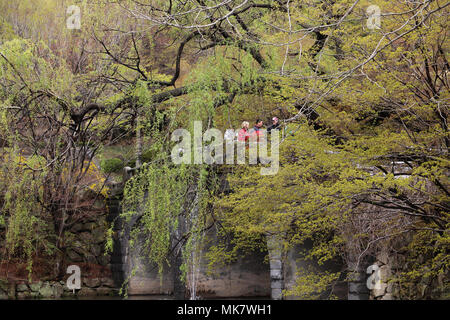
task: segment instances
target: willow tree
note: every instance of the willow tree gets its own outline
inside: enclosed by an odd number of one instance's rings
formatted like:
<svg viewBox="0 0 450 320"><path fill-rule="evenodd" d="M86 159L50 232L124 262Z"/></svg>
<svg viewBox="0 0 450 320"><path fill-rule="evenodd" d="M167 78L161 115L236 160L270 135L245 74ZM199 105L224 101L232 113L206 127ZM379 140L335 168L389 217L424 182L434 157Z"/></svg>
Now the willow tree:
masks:
<svg viewBox="0 0 450 320"><path fill-rule="evenodd" d="M155 1L143 2L127 1L118 4L136 21L135 27L130 30L106 30L101 34L95 34L96 38L103 48L103 54L117 66L118 73L107 77L111 81L122 82L124 71L135 75L128 82L132 88L146 84L148 91L144 100L134 94L132 90L117 98L113 103L116 107L134 109L137 115L149 108L167 109L172 104L176 110L181 103L179 118L188 115L191 121L176 121L179 125L192 126L192 120L202 120L207 128L220 121L215 112L223 106L232 106L236 98L255 95L260 97L265 95L264 87L270 88L269 83L274 83L277 89L268 91L267 97L274 96L276 101L280 92L289 89L290 83L286 84L277 77L260 75L258 71L268 71L275 70L281 65L278 53L271 54L255 41L257 37L251 29L258 28L261 33L261 24L255 23L255 17L275 15L282 17L288 11L282 3L229 1L215 5L208 2L199 1L166 3ZM156 191L147 186L140 177L150 170L156 170L167 152L168 145L155 143L159 148L153 164L144 165L137 175L130 181L124 201L128 205L129 201L140 201L144 215L136 210L126 211L137 215L142 222L152 212L145 209L165 200L160 196L150 196ZM107 34L122 34L127 48L109 46L104 40ZM161 266L161 256L154 256L156 242L146 247L149 259ZM182 77L182 64L198 63L198 68L188 76ZM161 52L163 46L158 39L163 37L175 39L174 44ZM196 234L186 229L186 235L180 237L189 248L189 242ZM147 234L152 237L153 226L147 225L140 229L140 234ZM167 70L167 61L158 65L161 57L172 58L172 70ZM144 193L139 193L140 197L135 198L135 188L147 191L149 200L145 200ZM183 17L180 23L172 23L168 17ZM192 56L196 52L206 52L207 58ZM169 253L170 242L165 241L164 252ZM137 126L137 137L142 138L141 126ZM241 38L242 33L251 38L251 42ZM189 107L184 109L182 105L185 100L189 101ZM170 215L179 214L174 205ZM166 232L177 229L173 226L162 230ZM314 46L310 51L316 51L319 44ZM193 176L201 177L200 171L195 169L198 173ZM172 190L168 187L157 192ZM162 208L169 204L159 203ZM280 100L288 100L284 95ZM137 139L139 147L142 139ZM169 100L180 96L184 98ZM167 240L167 235L160 236ZM203 228L193 227L199 231ZM181 186L185 183L178 181ZM150 26L152 31L148 32Z"/></svg>
<svg viewBox="0 0 450 320"><path fill-rule="evenodd" d="M448 93L445 29L445 11L448 5L433 1L406 3L382 1L304 1L300 2L282 1L130 1L117 3L137 24L133 30L122 30L130 50L112 49L98 36L105 55L119 67L118 71L132 71L135 76L129 83L133 87L138 79L144 82L152 92L146 105L137 104L141 109L167 102L174 105L192 99L194 107L206 101L210 108L201 120L216 120L224 126L225 115L216 114L216 110L225 110L232 115L236 127L240 115L268 116L249 112L240 106L244 102L255 103L260 96L290 115L285 123L297 123L304 116L321 137L312 132L310 137L325 142L320 148L346 155L341 164L335 163L334 171L324 176L321 160L315 164L320 172L314 179L325 188L330 182L334 188L327 188L321 208L327 208L325 215L337 211L335 202L352 199L354 206L364 203L396 211L389 221L400 214L432 225L425 227L432 240L442 244L447 224L446 216L448 191L445 180L448 146L448 138L446 101ZM358 260L378 238L369 238L357 244L363 248L346 250L355 252L350 260ZM202 77L186 77L181 66L197 62ZM411 170L401 175L409 177L405 180L393 179L400 173L391 167L400 160ZM136 105L136 97L126 94L116 100L116 105L122 107ZM144 65L147 51L167 59L162 63ZM153 48L149 43L159 36L175 39L172 46L164 47L155 40ZM376 181L372 181L361 168L375 168ZM305 172L306 177L299 177L292 183L302 186L310 176ZM293 139L300 145L303 141L296 134L296 125L290 124L294 132ZM277 214L277 210L267 205L262 212ZM429 189L418 188L425 181L434 185ZM403 222L398 225L399 234L408 230ZM120 74L108 79L122 82ZM369 5L376 5L375 11L367 11ZM293 221L289 218L281 223L286 226ZM299 164L299 155L290 160ZM352 234L344 226L342 234ZM364 186L353 187L362 179ZM286 186L276 185L280 193ZM421 194L417 201L413 190ZM137 26L143 24L151 33Z"/></svg>
<svg viewBox="0 0 450 320"><path fill-rule="evenodd" d="M64 265L67 261L67 250L74 245L67 234L70 228L87 216L97 214L98 210L92 207L95 202L106 197L106 178L95 163L94 158L103 145L109 133L115 126L116 113L99 118L99 111L105 111L105 107L92 102L91 96L109 95L110 91L102 84L89 77L84 67L95 68L81 51L78 56L71 49L84 39L80 32L78 39L65 28L65 18L59 11L65 12L66 8L56 1L24 2L14 4L0 1L2 12L2 34L0 46L0 99L1 121L0 133L2 166L1 193L1 233L7 237L2 245L2 262L6 264L13 261L19 265L25 262L31 277L34 262L38 261L50 266L46 270L46 276L60 278L64 276ZM55 17L56 25L45 25L44 15ZM68 46L54 46L59 41ZM29 12L28 20L24 18L25 10ZM38 33L34 31L44 29L48 32ZM101 61L95 67L104 66Z"/></svg>
<svg viewBox="0 0 450 320"><path fill-rule="evenodd" d="M317 26L325 36L325 44L314 67L321 76L312 78L310 69L298 69L298 62L286 57L283 77L298 85L298 92L305 92L298 101L303 109L290 119L298 119L306 108L314 108L319 116L315 124L290 125L292 136L285 139L282 153L283 157L279 175L274 177L256 177L253 170L241 172L232 181L234 192L222 201L223 216L230 230L244 234L237 239L247 240L237 244L242 247L251 245L247 242L274 225L287 235L286 246L311 240L314 245L312 250L306 253L306 258L321 263L338 256L347 261L350 271L361 267L363 258L407 235L405 242L411 268L396 275L401 289L397 293L397 297L437 297L448 289L448 260L447 256L448 232L448 97L449 93L446 30L448 23L446 17L448 5L433 1L412 4L396 2L374 1L369 4L377 5L381 13L381 24L369 29L365 15L368 2L334 2L329 12L329 27ZM326 273L318 278L318 270L300 270L297 287L286 293L306 297L316 297L332 287L338 275ZM295 21L323 15L322 7L304 5L303 14L297 15L292 12L289 26ZM439 279L444 279L436 292L426 291L423 296L417 295L417 285ZM293 33L278 23L277 30L289 36ZM219 248L215 252L228 259L231 255ZM337 12L346 12L340 16L333 16ZM319 128L319 133L312 131Z"/></svg>
<svg viewBox="0 0 450 320"><path fill-rule="evenodd" d="M0 2L6 21L1 20L2 42L23 36L49 45L13 41L2 45L2 103L8 115L15 111L25 119L30 113L53 121L49 128L66 135L39 135L19 130L20 142L44 157L57 178L64 165L73 162L74 177L82 177L86 167L81 159L93 159L87 145L95 140L94 152L118 120L128 122L122 129L134 128L139 138L148 138L154 157L126 186L126 216L142 215L136 234L153 235L158 248L147 242L146 254L161 267L171 249L167 234L177 230L176 217L189 217L189 207L199 198L167 199L168 190L181 196L193 186L207 203L209 188L204 188L205 168L186 168L173 166L168 159L171 145L167 137L176 126L190 127L193 120L202 120L205 127L237 127L244 117L267 118L270 112L282 114L293 135L282 142L284 167L302 172L300 176L281 168L280 175L271 179L256 176L251 168L232 187L237 198L248 190L240 184L248 179L257 181L255 195L274 200L276 205L252 198L241 197L231 210L237 219L226 224L230 231L235 231L237 249L266 232L287 234L286 243L293 244L306 237L319 237L318 246L311 253L317 257L352 252L354 263L378 241L377 232L390 222L397 221L394 234L416 230L418 244L433 242L431 268L433 277L447 261L440 251L447 238L448 185L447 179L448 130L447 126L448 72L445 14L448 6L437 1L414 3L395 1L277 1L252 0L207 1L137 1L83 3L82 30L60 32L56 25L64 25L61 16L55 17L55 26L42 33L44 16L65 8L55 1ZM367 205L396 211L383 223L369 228L371 237L360 231L371 226L360 222L374 220L347 209ZM183 246L200 234L206 225L202 222L178 235ZM241 230L246 223L239 215L251 199L255 206L244 212L251 219L255 213L256 226ZM326 285L337 276L329 274L320 279L310 277L308 281ZM408 169L401 172L406 179L394 179L400 174L393 165L401 161ZM141 139L137 139L137 165L141 164ZM345 223L357 219L361 228L355 231ZM9 129L23 129L24 122L8 123ZM381 15L367 10L370 5L378 5ZM284 197L269 197L266 186ZM26 10L34 11L31 19L24 19ZM68 188L67 204L76 190ZM154 212L159 205L164 209L160 217ZM56 201L57 212L63 213L61 202ZM168 188L155 190L155 186L162 183ZM335 251L351 243L351 248ZM280 176L291 182L286 186ZM57 43L51 43L50 37L57 38ZM286 187L294 192L283 194ZM323 230L315 229L318 221ZM416 277L419 269L408 276ZM416 252L421 252L423 245L418 246ZM276 216L279 224L271 223Z"/></svg>

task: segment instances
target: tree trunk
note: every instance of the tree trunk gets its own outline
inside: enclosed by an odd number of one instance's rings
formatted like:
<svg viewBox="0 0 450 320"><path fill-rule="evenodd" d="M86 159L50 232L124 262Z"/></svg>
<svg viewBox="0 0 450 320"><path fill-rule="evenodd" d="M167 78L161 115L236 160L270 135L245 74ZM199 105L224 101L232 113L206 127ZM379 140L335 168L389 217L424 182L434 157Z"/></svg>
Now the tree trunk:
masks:
<svg viewBox="0 0 450 320"><path fill-rule="evenodd" d="M141 163L142 155L142 136L140 120L140 116L139 112L138 112L136 120L136 168L138 168L141 166L142 162Z"/></svg>

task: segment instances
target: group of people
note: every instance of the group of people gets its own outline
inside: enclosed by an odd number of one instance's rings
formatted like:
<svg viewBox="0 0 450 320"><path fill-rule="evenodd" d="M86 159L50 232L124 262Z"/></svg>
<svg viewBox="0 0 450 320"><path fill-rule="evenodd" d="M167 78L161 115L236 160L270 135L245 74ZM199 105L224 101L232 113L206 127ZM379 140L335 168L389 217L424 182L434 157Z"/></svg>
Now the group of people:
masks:
<svg viewBox="0 0 450 320"><path fill-rule="evenodd" d="M261 129L263 128L263 122L261 119L257 119L253 128L249 130L249 122L245 121L242 122L241 128L239 132L238 133L238 141L247 141L250 139L259 141L259 138L262 136L263 132ZM270 134L271 130L275 130L279 129L280 125L279 120L277 117L273 117L272 120L272 124L268 126L267 131L268 134Z"/></svg>

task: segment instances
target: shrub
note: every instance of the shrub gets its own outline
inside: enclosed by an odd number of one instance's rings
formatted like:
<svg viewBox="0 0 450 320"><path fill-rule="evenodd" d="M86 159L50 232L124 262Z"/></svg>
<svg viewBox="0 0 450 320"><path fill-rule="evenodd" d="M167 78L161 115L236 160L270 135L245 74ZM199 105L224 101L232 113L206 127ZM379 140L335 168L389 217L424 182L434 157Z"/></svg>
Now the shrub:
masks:
<svg viewBox="0 0 450 320"><path fill-rule="evenodd" d="M142 162L150 162L157 157L157 152L153 149L146 149L142 154L141 158Z"/></svg>
<svg viewBox="0 0 450 320"><path fill-rule="evenodd" d="M101 161L101 168L104 173L107 173L118 172L122 170L124 166L124 164L122 160L118 158L113 158L109 159L106 159Z"/></svg>

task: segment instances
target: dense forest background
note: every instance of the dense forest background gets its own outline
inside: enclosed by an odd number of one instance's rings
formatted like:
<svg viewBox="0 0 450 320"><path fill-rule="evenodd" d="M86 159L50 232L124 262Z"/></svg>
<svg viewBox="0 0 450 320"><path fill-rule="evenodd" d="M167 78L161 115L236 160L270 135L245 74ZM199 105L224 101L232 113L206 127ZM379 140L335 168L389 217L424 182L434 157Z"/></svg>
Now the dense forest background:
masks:
<svg viewBox="0 0 450 320"><path fill-rule="evenodd" d="M296 287L287 294L307 298L319 298L345 272L324 272L319 266L337 260L352 266L386 248L407 253L406 268L391 280L400 284L400 298L448 298L449 244L449 62L448 21L449 3L444 1L264 0L145 0L101 1L50 0L16 1L0 0L0 255L2 262L25 267L30 276L44 271L60 278L71 240L67 230L85 216L96 216L96 200L108 198L110 182L122 182L124 166L134 169L134 176L124 184L123 218L139 217L131 236L147 238L141 251L162 270L170 255L177 251L181 260L180 278L185 279L195 266L205 230L216 227L220 241L206 251L211 270L253 250L263 250L265 234L280 237L286 249L307 242L311 248L302 254L315 263L298 275ZM281 119L283 135L280 144L280 165L277 175L261 176L260 165L174 165L171 159L171 133L179 127L193 131L193 121L202 121L203 128L238 129L244 119L252 124L259 117L268 125L273 115ZM439 283L430 290L417 290L420 283Z"/></svg>

